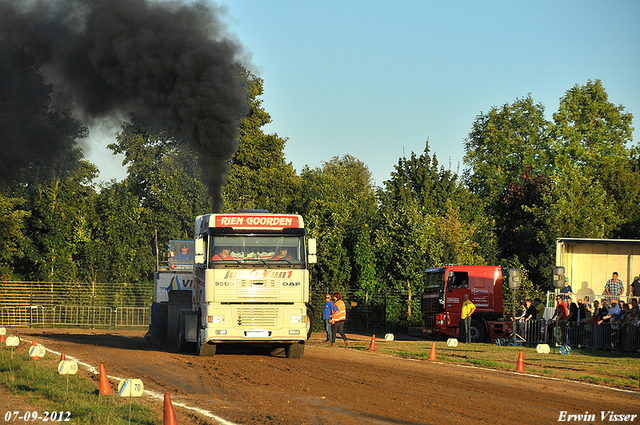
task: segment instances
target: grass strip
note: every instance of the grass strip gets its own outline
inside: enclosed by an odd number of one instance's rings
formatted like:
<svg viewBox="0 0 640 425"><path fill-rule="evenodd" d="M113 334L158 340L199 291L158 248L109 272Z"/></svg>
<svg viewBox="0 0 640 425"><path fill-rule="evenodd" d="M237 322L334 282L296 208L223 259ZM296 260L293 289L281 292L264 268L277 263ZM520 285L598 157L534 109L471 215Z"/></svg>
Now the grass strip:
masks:
<svg viewBox="0 0 640 425"><path fill-rule="evenodd" d="M31 359L25 351L12 352L3 346L0 350L0 385L4 386L11 394L22 397L30 404L38 408L29 410L38 412L39 416L44 417L45 412L49 412L49 421L77 424L130 424L151 425L161 423L162 420L158 414L142 404L117 395L99 396L98 384L88 377L81 374L66 376L58 375L58 361L48 357L38 360ZM22 417L25 421L27 411L20 411L12 420ZM13 410L8 409L0 411L1 415L11 415Z"/></svg>
<svg viewBox="0 0 640 425"><path fill-rule="evenodd" d="M492 344L460 344L456 347L448 347L446 341L437 341L436 346L436 361L463 364L467 364L485 368L515 372L519 352L523 352L525 373L536 374L547 377L587 382L615 388L640 391L640 370L639 355L635 353L605 350L587 349L573 349L569 355L561 355L558 349L552 349L550 354L537 353L536 347L518 346L499 346ZM433 341L393 341L377 340L375 351L382 354L427 361ZM370 342L360 341L350 342L350 349L367 350Z"/></svg>

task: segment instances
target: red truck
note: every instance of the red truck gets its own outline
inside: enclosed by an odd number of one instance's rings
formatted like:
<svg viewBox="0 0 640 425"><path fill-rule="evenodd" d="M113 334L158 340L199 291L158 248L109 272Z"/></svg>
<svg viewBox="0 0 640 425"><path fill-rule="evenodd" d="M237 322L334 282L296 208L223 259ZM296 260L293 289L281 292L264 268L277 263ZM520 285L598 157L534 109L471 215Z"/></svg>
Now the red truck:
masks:
<svg viewBox="0 0 640 425"><path fill-rule="evenodd" d="M425 286L421 304L421 310L423 318L423 333L440 335L444 338L449 337L459 338L461 309L465 294L469 294L469 298L476 307L476 311L472 316L470 331L472 342L483 342L489 339L506 338L512 331L512 322L503 320L503 278L501 266L472 266L454 265L425 270Z"/></svg>

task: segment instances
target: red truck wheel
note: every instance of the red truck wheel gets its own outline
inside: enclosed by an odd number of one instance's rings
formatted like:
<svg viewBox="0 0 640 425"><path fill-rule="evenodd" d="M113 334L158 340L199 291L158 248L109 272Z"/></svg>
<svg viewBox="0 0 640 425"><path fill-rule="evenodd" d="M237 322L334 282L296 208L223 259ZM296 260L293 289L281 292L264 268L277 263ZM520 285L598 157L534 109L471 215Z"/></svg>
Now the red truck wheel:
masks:
<svg viewBox="0 0 640 425"><path fill-rule="evenodd" d="M484 342L486 337L486 332L484 324L482 321L474 320L472 319L470 326L471 342L473 343Z"/></svg>

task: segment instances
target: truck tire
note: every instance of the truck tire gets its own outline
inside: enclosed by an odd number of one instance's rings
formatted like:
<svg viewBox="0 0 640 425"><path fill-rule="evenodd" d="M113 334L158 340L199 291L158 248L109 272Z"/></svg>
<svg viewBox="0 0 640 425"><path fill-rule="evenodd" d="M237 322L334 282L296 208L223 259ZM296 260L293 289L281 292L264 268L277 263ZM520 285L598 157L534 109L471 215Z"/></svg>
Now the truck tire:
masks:
<svg viewBox="0 0 640 425"><path fill-rule="evenodd" d="M217 348L216 344L212 344L208 343L202 344L201 345L200 338L198 340L197 349L197 353L199 356L206 357L211 357L215 355L216 353Z"/></svg>
<svg viewBox="0 0 640 425"><path fill-rule="evenodd" d="M216 355L216 344L207 344L209 343L202 344L202 333L198 330L197 336L196 349L196 353L198 356L209 357ZM200 323L200 320L197 321Z"/></svg>
<svg viewBox="0 0 640 425"><path fill-rule="evenodd" d="M472 319L470 326L471 342L474 343L484 342L486 337L486 332L484 322Z"/></svg>
<svg viewBox="0 0 640 425"><path fill-rule="evenodd" d="M287 345L285 348L285 354L287 358L291 358L296 359L302 358L304 353L305 344L295 342L297 343L292 343Z"/></svg>
<svg viewBox="0 0 640 425"><path fill-rule="evenodd" d="M314 310L310 304L306 304L307 310L307 341L311 337L313 330L315 322Z"/></svg>

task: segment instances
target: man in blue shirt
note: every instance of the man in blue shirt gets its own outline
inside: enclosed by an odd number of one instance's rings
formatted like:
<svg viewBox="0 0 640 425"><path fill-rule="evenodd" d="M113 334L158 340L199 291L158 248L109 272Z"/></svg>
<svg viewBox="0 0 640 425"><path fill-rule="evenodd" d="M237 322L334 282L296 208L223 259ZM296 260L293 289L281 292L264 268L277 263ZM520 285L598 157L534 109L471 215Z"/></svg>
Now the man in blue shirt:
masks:
<svg viewBox="0 0 640 425"><path fill-rule="evenodd" d="M331 300L331 295L327 294L325 298L325 303L323 313L323 320L325 325L325 329L327 334L327 338L325 342L331 342L332 338L331 316L335 304Z"/></svg>

